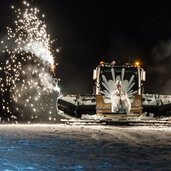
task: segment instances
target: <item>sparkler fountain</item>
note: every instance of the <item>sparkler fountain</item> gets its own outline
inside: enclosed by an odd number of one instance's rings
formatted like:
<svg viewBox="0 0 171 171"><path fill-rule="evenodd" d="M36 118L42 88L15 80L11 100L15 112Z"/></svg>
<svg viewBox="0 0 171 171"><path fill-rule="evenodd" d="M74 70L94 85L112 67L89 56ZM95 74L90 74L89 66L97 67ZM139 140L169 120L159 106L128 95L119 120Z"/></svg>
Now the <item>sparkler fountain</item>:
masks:
<svg viewBox="0 0 171 171"><path fill-rule="evenodd" d="M55 41L56 40L51 40L50 36L47 32L47 27L45 21L42 19L46 16L40 14L38 8L33 8L30 4L23 0L23 8L18 9L14 6L10 6L13 10L16 17L13 27L7 27L7 37L5 41L1 41L1 45L5 48L2 49L6 56L6 59L1 68L2 74L2 78L0 80L0 87L2 99L2 111L9 120L13 119L22 120L38 119L43 117L50 120L56 120L52 113L54 107L55 101L53 98L54 94L59 94L58 80L55 76L56 63L53 55L55 52L52 47ZM18 115L12 115L16 113ZM45 115L43 116L43 112Z"/></svg>

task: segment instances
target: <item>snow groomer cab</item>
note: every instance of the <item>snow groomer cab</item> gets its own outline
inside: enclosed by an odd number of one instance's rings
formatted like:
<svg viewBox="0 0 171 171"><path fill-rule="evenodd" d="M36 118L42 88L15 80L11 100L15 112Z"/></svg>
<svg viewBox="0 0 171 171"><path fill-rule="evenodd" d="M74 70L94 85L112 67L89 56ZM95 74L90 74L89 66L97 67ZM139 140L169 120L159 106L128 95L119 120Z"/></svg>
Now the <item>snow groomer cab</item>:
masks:
<svg viewBox="0 0 171 171"><path fill-rule="evenodd" d="M96 114L106 116L122 115L135 114L141 114L142 112L142 99L143 87L143 83L145 80L145 76L146 74L143 68L140 67L140 63L138 62L134 62L136 63L132 65L128 63L127 63L123 65L117 65L114 60L112 63L108 63L102 62L97 66L93 73L93 78L95 81L95 85L96 107Z"/></svg>

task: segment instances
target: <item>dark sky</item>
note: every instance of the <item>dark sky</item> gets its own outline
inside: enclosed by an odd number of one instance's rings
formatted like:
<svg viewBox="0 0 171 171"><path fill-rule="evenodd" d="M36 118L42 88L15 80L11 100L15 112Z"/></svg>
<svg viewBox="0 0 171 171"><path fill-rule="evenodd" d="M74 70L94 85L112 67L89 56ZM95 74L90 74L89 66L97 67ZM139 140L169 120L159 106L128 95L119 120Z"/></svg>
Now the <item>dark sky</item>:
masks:
<svg viewBox="0 0 171 171"><path fill-rule="evenodd" d="M132 62L136 59L140 59L147 72L147 80L145 84L145 93L167 93L171 94L171 34L171 1L167 0L161 0L125 1L121 0L115 1L88 1L44 0L32 0L32 4L37 6L40 9L41 13L45 13L49 32L54 39L57 39L56 47L61 47L61 52L56 57L59 63L58 70L58 74L61 80L60 85L63 93L92 93L93 87L92 73L94 68L98 65L101 60L108 62L115 60L119 63ZM3 35L5 28L11 21L11 16L10 3L20 7L22 1L16 0L1 0L0 11L0 27L1 35Z"/></svg>

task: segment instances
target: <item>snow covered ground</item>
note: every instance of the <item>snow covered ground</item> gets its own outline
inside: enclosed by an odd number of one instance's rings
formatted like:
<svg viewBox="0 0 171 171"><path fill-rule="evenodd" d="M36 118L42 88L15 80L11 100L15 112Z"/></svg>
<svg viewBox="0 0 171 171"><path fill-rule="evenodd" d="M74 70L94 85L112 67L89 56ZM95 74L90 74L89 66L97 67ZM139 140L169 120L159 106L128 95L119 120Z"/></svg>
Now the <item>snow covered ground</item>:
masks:
<svg viewBox="0 0 171 171"><path fill-rule="evenodd" d="M0 170L20 171L37 170L43 171L70 170L78 171L95 170L105 170L110 171L119 170L170 170L171 166L171 127L127 127L105 126L84 126L57 124L10 124L0 126Z"/></svg>

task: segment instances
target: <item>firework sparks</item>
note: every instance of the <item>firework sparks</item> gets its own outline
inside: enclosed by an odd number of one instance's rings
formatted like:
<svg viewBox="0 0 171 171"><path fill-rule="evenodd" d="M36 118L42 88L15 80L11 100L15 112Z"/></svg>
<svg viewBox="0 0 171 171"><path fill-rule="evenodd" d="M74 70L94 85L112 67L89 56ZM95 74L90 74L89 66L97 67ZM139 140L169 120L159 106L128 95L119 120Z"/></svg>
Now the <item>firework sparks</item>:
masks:
<svg viewBox="0 0 171 171"><path fill-rule="evenodd" d="M59 94L59 90L57 78L54 78L51 73L55 73L56 65L54 61L52 45L55 40L51 40L50 36L47 32L47 27L45 21L42 19L46 16L44 14L40 15L38 8L33 8L30 4L23 0L23 9L16 9L16 7L12 5L11 7L15 14L16 18L14 22L14 27L7 27L7 43L2 40L1 42L4 46L4 52L8 55L7 59L3 67L3 76L5 79L1 78L1 91L4 97L8 94L9 98L2 98L2 102L3 110L8 113L12 113L12 109L10 108L10 104L14 102L17 106L15 110L20 111L21 115L24 116L26 107L30 107L32 115L31 118L37 118L38 113L48 110L49 115L51 115L46 118L52 118L52 113L50 109L53 108L52 102L53 104L52 94L55 90ZM51 103L48 107L49 101ZM22 110L19 109L22 108Z"/></svg>

